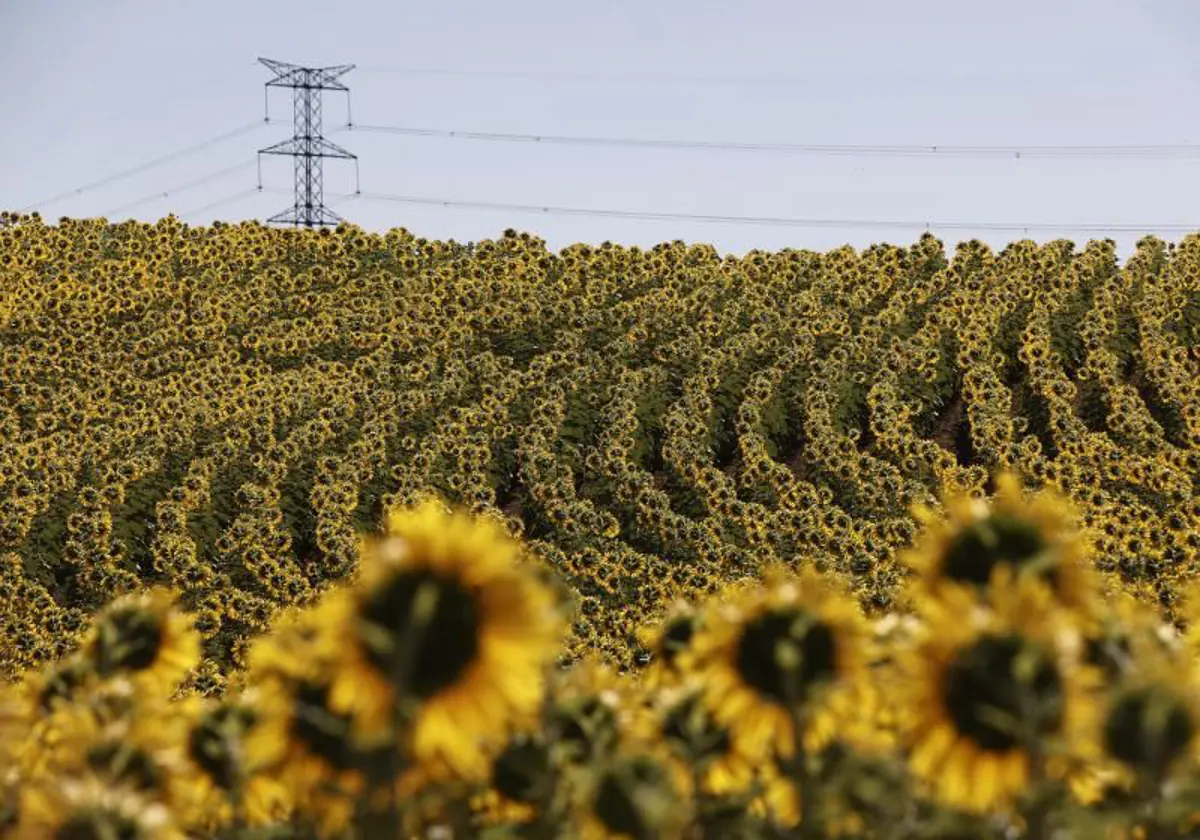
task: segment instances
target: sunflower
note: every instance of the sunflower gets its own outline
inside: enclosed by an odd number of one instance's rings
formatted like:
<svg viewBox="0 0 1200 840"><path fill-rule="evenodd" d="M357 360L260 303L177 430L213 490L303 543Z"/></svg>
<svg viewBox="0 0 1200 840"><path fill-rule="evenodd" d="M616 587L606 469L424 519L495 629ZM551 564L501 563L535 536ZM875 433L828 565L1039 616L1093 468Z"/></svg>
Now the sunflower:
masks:
<svg viewBox="0 0 1200 840"><path fill-rule="evenodd" d="M736 750L728 730L716 724L702 702L702 687L693 684L664 690L655 697L658 731L654 734L666 743L679 760L671 763L673 768L679 768L675 780L675 788L692 796L697 785L702 794L718 796L743 792L750 786L754 775L754 764Z"/></svg>
<svg viewBox="0 0 1200 840"><path fill-rule="evenodd" d="M526 823L538 816L537 806L546 807L554 797L555 772L553 752L545 739L528 733L516 733L492 759L488 790L471 803L487 825Z"/></svg>
<svg viewBox="0 0 1200 840"><path fill-rule="evenodd" d="M621 680L612 668L594 656L587 656L566 671L558 673L552 681L546 712L546 723L557 759L571 766L584 767L604 759L614 752L623 738L629 735L646 736L651 730L650 718L641 697L635 693L635 686L629 681Z"/></svg>
<svg viewBox="0 0 1200 840"><path fill-rule="evenodd" d="M239 814L248 826L262 826L286 817L290 805L286 789L273 775L262 772L247 761L245 742L248 734L262 717L253 690L244 695L217 702L188 698L185 712L180 715L188 721L184 739L184 756L189 768L188 776L192 783L186 813L188 826L211 832L228 824Z"/></svg>
<svg viewBox="0 0 1200 840"><path fill-rule="evenodd" d="M511 724L536 712L543 697L544 669L558 651L563 626L552 594L520 563L522 546L493 522L446 510L440 502L430 498L416 508L391 511L386 536L361 544L361 581L333 601L333 636L345 640L331 684L331 708L356 716L367 738L393 729L398 713L406 717L410 758L417 763L442 763L464 778L487 775L485 740L502 738Z"/></svg>
<svg viewBox="0 0 1200 840"><path fill-rule="evenodd" d="M280 782L294 802L301 804L305 815L315 817L321 834L334 834L344 829L353 817L356 801L367 792L369 775L386 777L388 762L386 744L368 750L354 738L354 717L331 708L332 685L317 677L291 681L280 679L264 681L256 705L263 717L245 736L245 759L249 765L261 768Z"/></svg>
<svg viewBox="0 0 1200 840"><path fill-rule="evenodd" d="M1119 683L1109 691L1100 723L1102 745L1106 762L1119 768L1115 787L1136 787L1142 796L1152 798L1158 795L1165 782L1185 766L1193 768L1195 759L1200 756L1200 699L1196 693L1198 668L1192 655L1176 655L1150 641L1144 641L1131 650L1132 664Z"/></svg>
<svg viewBox="0 0 1200 840"><path fill-rule="evenodd" d="M678 667L679 655L688 648L694 637L699 625L700 614L687 603L676 603L661 624L652 629L639 629L637 635L640 642L650 653L649 666L641 676L648 691L654 691L677 684L681 677Z"/></svg>
<svg viewBox="0 0 1200 840"><path fill-rule="evenodd" d="M577 815L581 840L641 840L645 838L661 838L667 840L682 838L690 820L690 805L683 792L674 787L673 776L668 765L670 759L655 749L630 749L595 767L581 793Z"/></svg>
<svg viewBox="0 0 1200 840"><path fill-rule="evenodd" d="M41 670L26 676L21 685L21 692L24 696L30 715L36 718L52 712L61 705L69 703L95 681L95 672L90 662L76 654L52 663Z"/></svg>
<svg viewBox="0 0 1200 840"><path fill-rule="evenodd" d="M935 600L921 606L927 629L915 646L902 654L903 701L913 717L906 732L911 769L945 805L969 812L1007 807L1038 769L1051 777L1064 777L1095 752L1091 736L1096 717L1096 688L1078 662L1080 644L1075 616L1057 603L1048 585L1034 577L1014 577L1009 569L999 568L989 586L987 603L981 603L973 586L946 586ZM1034 768L1030 747L1053 742L1060 748L1047 754L1041 768Z"/></svg>
<svg viewBox="0 0 1200 840"><path fill-rule="evenodd" d="M57 732L61 739L60 745L51 757L58 775L84 774L113 786L129 790L144 798L164 804L173 811L189 797L190 781L185 772L181 752L183 718L167 700L132 695L131 704L118 711L109 704L70 707L60 715Z"/></svg>
<svg viewBox="0 0 1200 840"><path fill-rule="evenodd" d="M166 696L174 690L199 660L200 638L188 616L175 608L176 596L164 588L155 588L141 594L124 596L110 603L96 616L81 648L81 656L91 664L98 676L105 679L120 674L128 676L148 692Z"/></svg>
<svg viewBox="0 0 1200 840"><path fill-rule="evenodd" d="M766 572L766 586L746 591L733 603L719 604L706 615L702 628L680 665L704 686L704 702L716 723L727 728L738 751L752 761L766 758L774 748L781 757L790 758L796 753L797 722L803 720L802 740L805 751L817 751L833 737L841 718L848 716L868 667L870 628L856 603L827 578L807 568L797 579L776 568Z"/></svg>
<svg viewBox="0 0 1200 840"><path fill-rule="evenodd" d="M334 662L340 641L330 617L334 599L331 594L309 610L287 612L271 634L256 641L248 653L247 699L253 701L254 721L243 733L243 759L245 766L279 781L292 801L303 806L305 816L316 817L321 833L334 833L344 828L354 814L355 800L366 792L369 775L378 782L397 769L384 742L364 743L354 735L360 727L353 714L332 707Z"/></svg>
<svg viewBox="0 0 1200 840"><path fill-rule="evenodd" d="M1104 600L1093 615L1084 618L1082 664L1098 671L1097 677L1108 683L1118 682L1135 664L1143 653L1152 656L1164 654L1171 648L1161 634L1162 622L1154 609L1138 601L1133 595L1115 587L1105 594Z"/></svg>
<svg viewBox="0 0 1200 840"><path fill-rule="evenodd" d="M72 840L83 837L118 837L124 840L184 840L185 836L174 821L168 807L143 797L123 787L114 787L106 781L93 776L58 778L49 784L25 787L21 794L20 818L15 835L16 840Z"/></svg>
<svg viewBox="0 0 1200 840"><path fill-rule="evenodd" d="M1074 513L1067 500L1047 490L1027 497L1017 474L1003 470L995 478L996 493L990 505L985 499L956 493L945 502L946 516L923 504L914 505L913 515L925 528L914 547L901 553L900 559L918 574L913 586L913 602L935 594L946 584L970 585L983 590L998 566L1047 580L1059 600L1075 609L1090 611L1094 598L1095 584L1087 564L1091 544L1075 525Z"/></svg>

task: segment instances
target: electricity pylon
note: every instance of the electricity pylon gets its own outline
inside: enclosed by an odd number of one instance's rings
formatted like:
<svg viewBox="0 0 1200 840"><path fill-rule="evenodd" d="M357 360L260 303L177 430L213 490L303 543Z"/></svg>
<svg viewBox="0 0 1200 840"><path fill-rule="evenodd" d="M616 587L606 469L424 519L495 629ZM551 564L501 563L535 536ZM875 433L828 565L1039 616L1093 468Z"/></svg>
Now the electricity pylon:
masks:
<svg viewBox="0 0 1200 840"><path fill-rule="evenodd" d="M323 204L323 179L322 162L325 157L354 160L356 180L358 176L357 156L322 137L321 91L338 90L347 92L347 107L349 115L349 88L337 79L353 69L355 65L342 65L320 68L302 67L260 57L259 61L277 75L266 83L267 108L269 112L269 88L274 87L292 88L294 92L294 135L290 139L259 150L259 154L287 155L294 157L294 206L267 219L269 223L311 227L336 225L342 218ZM259 162L259 189L262 189L261 156Z"/></svg>

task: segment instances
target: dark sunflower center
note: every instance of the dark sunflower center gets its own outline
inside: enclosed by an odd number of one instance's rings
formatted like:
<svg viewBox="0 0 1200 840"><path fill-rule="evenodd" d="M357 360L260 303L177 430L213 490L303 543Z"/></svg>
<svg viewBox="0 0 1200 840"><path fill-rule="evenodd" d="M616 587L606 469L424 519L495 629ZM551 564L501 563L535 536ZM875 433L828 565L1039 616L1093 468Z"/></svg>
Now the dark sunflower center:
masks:
<svg viewBox="0 0 1200 840"><path fill-rule="evenodd" d="M655 828L638 799L638 792L661 788L663 781L660 768L647 760L636 758L627 761L606 772L598 785L594 801L594 813L601 823L614 834L623 835L639 840L656 836Z"/></svg>
<svg viewBox="0 0 1200 840"><path fill-rule="evenodd" d="M293 702L291 734L312 753L337 770L344 770L353 766L357 757L351 741L351 722L349 716L338 714L328 708L329 686L304 683L296 688Z"/></svg>
<svg viewBox="0 0 1200 840"><path fill-rule="evenodd" d="M802 703L817 684L831 679L836 673L836 644L832 629L822 622L805 621L803 615L792 611L773 611L753 620L744 628L736 650L735 665L744 682L760 694L781 705L789 702L789 681L793 680L798 696L792 699ZM780 652L783 645L790 645L798 656L798 663L794 672L780 662Z"/></svg>
<svg viewBox="0 0 1200 840"><path fill-rule="evenodd" d="M50 711L55 700L66 699L85 682L87 673L87 665L81 660L74 660L62 667L55 666L50 677L47 681L38 698L39 708L43 711Z"/></svg>
<svg viewBox="0 0 1200 840"><path fill-rule="evenodd" d="M455 580L445 578L427 570L417 570L398 574L368 597L362 608L362 619L385 631L391 646L381 649L368 646L368 657L372 664L386 673L392 673L399 664L398 658L405 655L406 633L420 633L420 641L412 651L407 680L408 689L420 700L432 697L455 683L478 654L482 618L478 603L471 593ZM431 615L425 616L423 626L417 626L418 617L414 615L418 595L428 587L436 593Z"/></svg>
<svg viewBox="0 0 1200 840"><path fill-rule="evenodd" d="M93 745L88 751L87 762L92 769L108 773L114 781L127 784L140 792L149 792L158 790L163 780L161 770L155 761L144 751L119 742L106 742Z"/></svg>
<svg viewBox="0 0 1200 840"><path fill-rule="evenodd" d="M98 654L97 670L103 675L125 670L137 672L147 669L155 662L163 642L164 630L161 619L151 612L137 608L116 611L104 620L106 633L101 636Z"/></svg>
<svg viewBox="0 0 1200 840"><path fill-rule="evenodd" d="M218 787L229 791L236 785L238 766L236 753L230 748L253 723L253 711L243 707L223 706L216 709L201 720L189 735L188 744L189 756L212 780Z"/></svg>
<svg viewBox="0 0 1200 840"><path fill-rule="evenodd" d="M660 655L665 666L671 667L678 655L686 649L694 635L695 627L694 619L690 616L681 616L671 620L664 629L660 645Z"/></svg>
<svg viewBox="0 0 1200 840"><path fill-rule="evenodd" d="M946 710L957 731L984 751L1003 752L1017 748L1020 744L1019 726L1029 726L1042 735L1057 728L1062 720L1063 686L1056 664L1043 650L1017 635L1003 636L985 636L959 654L946 671L943 687Z"/></svg>
<svg viewBox="0 0 1200 840"><path fill-rule="evenodd" d="M1006 564L1021 569L1036 559L1047 546L1036 527L1026 521L1003 514L993 514L971 525L959 534L949 549L944 560L943 572L949 579L982 586L988 583L995 567ZM1052 568L1046 571L1046 577L1053 584L1057 583L1057 571Z"/></svg>
<svg viewBox="0 0 1200 840"><path fill-rule="evenodd" d="M731 744L728 730L717 725L693 695L671 708L663 720L661 730L663 737L681 746L687 754L695 758L701 758L725 754L729 751Z"/></svg>
<svg viewBox="0 0 1200 840"><path fill-rule="evenodd" d="M550 767L548 752L544 746L532 740L523 740L510 743L494 761L492 771L492 786L501 795L516 802L529 803L535 802L547 779Z"/></svg>
<svg viewBox="0 0 1200 840"><path fill-rule="evenodd" d="M1105 720L1104 735L1105 747L1109 754L1131 766L1155 774L1162 774L1183 753L1196 732L1194 720L1177 698L1162 689L1144 688L1126 692L1114 702Z"/></svg>
<svg viewBox="0 0 1200 840"><path fill-rule="evenodd" d="M563 745L572 756L589 756L602 750L616 735L618 731L616 715L612 708L597 697L589 697L578 702L556 710L552 713L558 742Z"/></svg>

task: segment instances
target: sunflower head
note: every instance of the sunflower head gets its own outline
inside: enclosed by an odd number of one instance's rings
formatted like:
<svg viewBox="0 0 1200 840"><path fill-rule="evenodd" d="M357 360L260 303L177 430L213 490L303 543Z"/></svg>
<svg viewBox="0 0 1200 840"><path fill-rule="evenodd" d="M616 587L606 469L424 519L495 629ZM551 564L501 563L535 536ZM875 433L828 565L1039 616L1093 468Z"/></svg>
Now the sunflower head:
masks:
<svg viewBox="0 0 1200 840"><path fill-rule="evenodd" d="M1153 647L1144 646L1138 649L1135 659L1118 684L1109 691L1100 727L1102 747L1106 757L1122 769L1125 783L1138 782L1143 792L1152 794L1185 760L1200 755L1200 703L1195 694L1197 668L1192 657Z"/></svg>
<svg viewBox="0 0 1200 840"><path fill-rule="evenodd" d="M688 804L672 784L672 776L663 757L651 751L636 751L617 755L596 768L585 795L582 836L586 838L636 838L680 838L688 820Z"/></svg>
<svg viewBox="0 0 1200 840"><path fill-rule="evenodd" d="M1156 784L1165 778L1171 767L1185 755L1194 754L1196 738L1200 730L1200 721L1195 703L1181 692L1170 686L1160 684L1129 687L1116 692L1105 715L1103 727L1103 745L1106 753L1138 774L1154 780Z"/></svg>
<svg viewBox="0 0 1200 840"><path fill-rule="evenodd" d="M691 792L694 774L705 794L720 795L743 791L749 786L753 776L753 764L736 750L730 730L715 721L711 713L704 705L702 688L694 684L677 689L660 692L656 698L658 729L654 737L665 743L680 761L673 765L681 770L675 783L678 789Z"/></svg>
<svg viewBox="0 0 1200 840"><path fill-rule="evenodd" d="M550 714L549 723L556 735L555 744L565 761L576 763L584 763L611 750L617 744L619 737L618 711L602 696L574 698L556 705Z"/></svg>
<svg viewBox="0 0 1200 840"><path fill-rule="evenodd" d="M173 690L199 659L199 636L188 617L176 609L174 595L165 589L155 589L143 594L118 598L98 614L83 645L83 654L101 678L127 675L147 685Z"/></svg>
<svg viewBox="0 0 1200 840"><path fill-rule="evenodd" d="M62 704L71 702L77 693L95 679L95 670L88 660L78 655L74 655L50 664L39 673L27 678L23 685L27 690L31 704L30 712L38 716L49 713Z"/></svg>
<svg viewBox="0 0 1200 840"><path fill-rule="evenodd" d="M526 734L518 734L508 742L492 760L490 782L492 790L504 800L525 805L532 805L546 801L549 797L554 783L552 753L547 743L542 739Z"/></svg>
<svg viewBox="0 0 1200 840"><path fill-rule="evenodd" d="M187 824L211 832L230 823L239 805L248 824L258 826L282 819L290 806L285 786L272 774L264 773L250 761L246 746L249 734L262 722L264 714L255 691L222 700L193 702L187 716L187 730L181 739L191 782Z"/></svg>
<svg viewBox="0 0 1200 840"><path fill-rule="evenodd" d="M315 820L323 832L334 833L345 828L353 814L356 800L362 796L369 785L379 788L395 780L398 767L394 761L395 749L385 742L364 743L356 737L355 713L338 710L330 704L333 688L329 678L316 675L293 679L267 679L258 687L261 691L256 705L263 717L245 735L245 760L247 764L275 777L298 807L297 811Z"/></svg>
<svg viewBox="0 0 1200 840"><path fill-rule="evenodd" d="M466 778L486 775L487 761L481 743L502 741L508 728L529 718L539 707L543 694L544 672L557 653L562 626L555 598L523 561L522 546L493 521L450 510L433 498L412 509L397 509L388 514L388 534L361 542L361 578L355 587L330 599L330 623L346 643L339 653L331 700L334 708L357 714L364 737L373 738L390 729L399 714L411 723L408 747L417 762L444 763Z"/></svg>
<svg viewBox="0 0 1200 840"><path fill-rule="evenodd" d="M243 744L246 733L258 722L259 714L251 705L232 701L224 701L211 706L193 722L187 734L186 745L188 758L219 790L232 791L237 789L247 774Z"/></svg>
<svg viewBox="0 0 1200 840"><path fill-rule="evenodd" d="M1095 585L1087 565L1089 545L1083 533L1075 527L1074 513L1066 500L1048 490L1026 497L1017 474L1005 471L997 474L995 498L988 500L966 494L953 495L945 501L945 517L925 505L914 506L914 515L926 528L914 547L902 554L902 559L916 573L914 601L937 593L945 585L967 586L983 591L1001 568L1019 576L1032 576L1046 581L1060 600L1077 609L1091 608Z"/></svg>
<svg viewBox="0 0 1200 840"><path fill-rule="evenodd" d="M649 666L643 678L651 690L671 685L679 681L680 675L679 665L680 655L689 648L699 626L701 614L687 604L678 604L668 614L662 623L653 629L639 629L637 636L650 654Z"/></svg>
<svg viewBox="0 0 1200 840"><path fill-rule="evenodd" d="M737 602L720 604L705 618L703 628L684 658L685 667L705 685L705 703L718 723L729 728L740 751L751 757L763 757L775 747L784 758L795 753L796 724L802 723L806 749L817 749L833 735L839 715L846 712L850 691L866 672L870 628L856 603L827 578L808 570L797 579L776 571L768 573L766 586L746 592Z"/></svg>
<svg viewBox="0 0 1200 840"><path fill-rule="evenodd" d="M183 840L184 836L165 805L121 787L114 787L106 781L92 776L75 777L71 775L22 791L20 818L16 836L22 840L78 840L82 838L121 838L125 840Z"/></svg>
<svg viewBox="0 0 1200 840"><path fill-rule="evenodd" d="M1057 602L1048 586L1040 580L1001 572L993 579L986 602L981 604L968 588L952 588L925 609L927 626L918 644L904 653L900 672L908 683L904 701L913 716L905 736L910 740L910 765L948 806L975 812L1008 805L1029 779L1032 754L1042 755L1044 744L1057 743L1062 754L1047 756L1042 771L1065 776L1071 760L1089 751L1088 731L1094 720L1094 694L1077 660L1080 643L1074 617Z"/></svg>

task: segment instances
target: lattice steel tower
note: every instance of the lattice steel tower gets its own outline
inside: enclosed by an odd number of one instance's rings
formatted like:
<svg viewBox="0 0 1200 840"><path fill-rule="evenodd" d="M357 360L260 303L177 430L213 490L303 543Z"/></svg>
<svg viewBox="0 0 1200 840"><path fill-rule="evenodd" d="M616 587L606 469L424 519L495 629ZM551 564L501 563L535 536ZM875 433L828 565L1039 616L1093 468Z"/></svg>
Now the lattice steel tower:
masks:
<svg viewBox="0 0 1200 840"><path fill-rule="evenodd" d="M323 204L323 158L335 158L354 160L357 181L357 156L322 137L322 116L321 93L324 89L347 92L347 112L349 116L349 88L337 79L353 69L355 65L342 65L320 68L302 67L260 57L260 61L277 75L266 83L267 108L269 113L269 89L273 87L292 88L294 92L294 137L260 150L258 154L288 155L294 157L294 206L269 218L268 223L310 227L336 225L342 218ZM261 156L259 162L259 189L262 189Z"/></svg>

